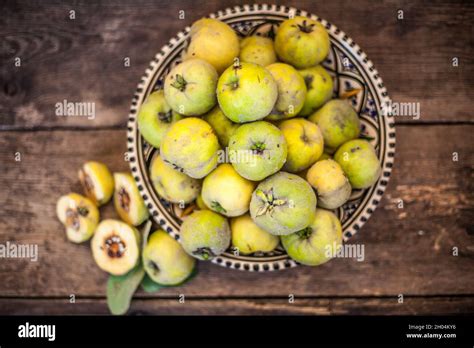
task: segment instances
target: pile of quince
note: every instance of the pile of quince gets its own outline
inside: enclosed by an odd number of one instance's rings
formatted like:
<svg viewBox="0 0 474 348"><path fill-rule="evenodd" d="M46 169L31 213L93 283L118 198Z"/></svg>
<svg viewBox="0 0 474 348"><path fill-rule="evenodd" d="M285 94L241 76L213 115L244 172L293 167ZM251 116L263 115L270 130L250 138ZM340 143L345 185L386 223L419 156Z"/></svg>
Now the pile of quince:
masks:
<svg viewBox="0 0 474 348"><path fill-rule="evenodd" d="M203 260L209 260L221 254L231 246L240 254L270 252L281 243L291 258L304 265L318 265L327 261L342 243L341 223L332 211L341 206L350 198L352 189L366 189L378 180L381 168L373 146L361 138L359 116L345 99L333 99L333 79L320 63L327 57L330 47L329 35L320 23L304 17L296 17L282 22L274 35L255 35L241 39L231 27L217 19L202 19L192 24L189 43L181 63L173 67L164 80L163 88L150 94L139 112L138 127L145 140L159 150L151 161L150 176L157 193L168 202L195 207L194 211L183 219L180 234L181 245L190 256Z"/></svg>

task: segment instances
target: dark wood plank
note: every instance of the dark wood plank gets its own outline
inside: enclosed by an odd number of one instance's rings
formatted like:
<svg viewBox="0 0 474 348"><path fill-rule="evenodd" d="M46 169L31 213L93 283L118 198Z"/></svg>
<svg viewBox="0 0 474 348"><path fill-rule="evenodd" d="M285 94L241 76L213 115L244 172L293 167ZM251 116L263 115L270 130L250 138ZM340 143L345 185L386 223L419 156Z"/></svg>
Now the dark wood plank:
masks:
<svg viewBox="0 0 474 348"><path fill-rule="evenodd" d="M128 315L289 315L430 315L448 315L471 314L474 310L474 297L437 297L431 298L415 297L413 298L405 298L403 303L398 303L398 298L337 298L303 299L296 298L294 303L290 304L287 299L199 299L187 298L184 303L179 303L178 299L134 298ZM77 299L75 304L69 303L67 299L0 299L0 315L104 315L109 314L106 303L104 299Z"/></svg>
<svg viewBox="0 0 474 348"><path fill-rule="evenodd" d="M124 125L134 90L149 62L156 53L172 36L197 19L209 13L241 3L235 0L198 2L194 1L154 1L148 0L111 2L105 1L94 2L74 1L59 2L49 0L45 1L3 1L0 23L0 35L2 43L0 73L0 129L55 127L82 127L89 128ZM472 121L470 110L474 87L472 23L474 8L472 3L460 1L411 2L407 1L336 1L316 2L308 0L276 2L310 11L336 24L356 41L368 55L383 78L390 94L396 102L421 102L421 122L442 121ZM95 102L97 116L94 120L54 116L55 104L64 100L75 102ZM452 57L459 57L459 68L451 67ZM396 12L400 9L404 11L404 20L398 20ZM14 67L15 57L21 57L22 67ZM131 67L124 67L124 57L130 57ZM179 20L178 14L180 10L185 10L185 19ZM69 19L69 10L75 10L75 20ZM398 120L405 122L413 121L404 117ZM373 15L367 16L368 8Z"/></svg>
<svg viewBox="0 0 474 348"><path fill-rule="evenodd" d="M186 296L227 297L280 296L287 297L289 293L301 296L370 296L474 294L474 232L472 228L473 214L473 174L474 156L469 140L474 130L474 126L399 126L397 130L397 151L393 176L381 205L363 228L350 242L363 244L365 248L365 262L358 262L353 259L336 259L318 268L303 267L271 273L259 274L231 270L207 263L200 263L200 275L184 287L164 289L159 295L173 296L183 292ZM67 242L62 228L55 216L55 203L59 196L70 191L80 190L75 174L82 162L91 159L103 161L114 171L128 169L122 155L125 150L125 132L117 130L99 131L0 132L0 183L0 242L35 243L39 245L39 261L35 263L16 259L5 259L0 261L0 296L66 296L73 294L80 296L103 296L107 276L96 267L87 244L78 246ZM116 216L111 205L101 211L104 217ZM18 150L22 155L22 162L14 162L14 155ZM452 152L458 152L459 162L452 162ZM404 200L404 210L397 207L399 198ZM459 248L459 256L452 256L452 247Z"/></svg>

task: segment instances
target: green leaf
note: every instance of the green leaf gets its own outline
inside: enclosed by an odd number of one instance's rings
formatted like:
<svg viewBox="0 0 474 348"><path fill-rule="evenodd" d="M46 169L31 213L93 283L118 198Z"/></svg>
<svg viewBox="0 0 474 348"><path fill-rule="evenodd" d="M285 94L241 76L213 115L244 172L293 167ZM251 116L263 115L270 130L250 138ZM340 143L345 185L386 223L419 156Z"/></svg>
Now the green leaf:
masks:
<svg viewBox="0 0 474 348"><path fill-rule="evenodd" d="M144 291L150 293L155 292L163 288L163 285L161 285L155 282L150 278L148 274L145 274L145 275L141 283L141 286Z"/></svg>
<svg viewBox="0 0 474 348"><path fill-rule="evenodd" d="M118 276L110 275L107 284L107 304L112 314L117 315L125 314L129 309L131 300L135 292L145 276L145 272L141 263L141 261L139 264L125 275ZM141 229L142 241L142 249L146 246L151 229L152 224L150 220L148 220Z"/></svg>
<svg viewBox="0 0 474 348"><path fill-rule="evenodd" d="M145 274L145 272L140 262L140 264L126 274L121 276L110 275L107 284L107 304L112 314L117 315L123 315L128 311L132 297L140 284Z"/></svg>

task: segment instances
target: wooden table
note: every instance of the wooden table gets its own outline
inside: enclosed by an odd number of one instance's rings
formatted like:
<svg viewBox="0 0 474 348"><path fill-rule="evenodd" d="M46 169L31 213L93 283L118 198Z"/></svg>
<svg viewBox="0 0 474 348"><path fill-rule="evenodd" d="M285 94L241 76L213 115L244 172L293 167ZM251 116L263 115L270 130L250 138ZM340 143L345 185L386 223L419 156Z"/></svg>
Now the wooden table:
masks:
<svg viewBox="0 0 474 348"><path fill-rule="evenodd" d="M358 262L354 259L336 259L318 268L306 267L262 274L230 270L208 263L201 263L199 276L183 287L165 289L155 294L137 293L129 313L164 314L451 314L474 312L473 145L474 121L472 108L474 96L473 5L462 1L439 2L387 1L378 2L362 1L287 1L283 3L315 13L340 27L358 43L374 63L395 102L421 102L421 119L396 118L397 144L395 165L389 186L379 207L365 226L350 242L365 245L365 262ZM163 1L133 0L113 4L108 1L90 4L85 1L47 1L2 1L0 24L1 49L0 88L0 242L35 243L39 246L39 262L14 259L0 259L0 314L108 314L104 296L107 276L95 266L88 243L78 246L66 241L65 234L55 215L55 204L59 196L71 191L81 192L76 171L84 161L93 159L104 162L114 171L128 170L128 164L124 161L126 124L130 101L139 80L152 57L171 36L204 15L240 3L233 1ZM93 121L80 117L56 117L54 104L64 101L95 102L97 116ZM108 206L100 211L104 217L115 217L113 208ZM453 68L452 57L459 58L459 66ZM178 303L179 294L185 294L185 304ZM178 19L179 10L185 10L185 19ZM397 19L398 10L403 10L403 20ZM69 301L71 293L77 298L74 304ZM290 293L295 296L294 304L288 301ZM404 203L403 210L397 206L400 198ZM15 66L17 56L21 59L21 66ZM128 56L131 66L123 66ZM453 161L453 153L458 153L458 161ZM18 152L22 161L15 161Z"/></svg>

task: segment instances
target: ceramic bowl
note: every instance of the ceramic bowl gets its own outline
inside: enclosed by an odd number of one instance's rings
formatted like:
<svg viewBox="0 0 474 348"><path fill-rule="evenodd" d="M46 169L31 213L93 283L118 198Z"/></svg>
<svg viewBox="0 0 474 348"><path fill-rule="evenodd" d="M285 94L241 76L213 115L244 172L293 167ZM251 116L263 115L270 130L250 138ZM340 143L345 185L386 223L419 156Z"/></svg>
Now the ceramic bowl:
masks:
<svg viewBox="0 0 474 348"><path fill-rule="evenodd" d="M323 65L334 78L334 96L341 95L355 89L362 90L349 100L359 115L362 126L362 134L374 145L382 167L382 175L376 184L366 190L354 190L350 199L345 205L334 211L342 222L344 242L348 240L364 226L380 201L388 182L393 164L395 149L395 131L393 117L382 115L382 108L389 105L390 100L381 78L371 62L362 50L349 36L332 24L317 16L298 9L283 6L258 4L239 6L208 15L212 18L216 18L227 23L242 37L275 29L282 21L293 16L305 16L320 22L325 26L330 36L331 50ZM135 92L129 115L127 141L131 171L137 183L140 192L155 223L178 239L182 212L185 207L169 203L158 196L154 189L149 176L149 164L156 150L143 139L138 131L136 119L139 108L151 92L162 87L163 80L171 68L182 61L182 56L189 41L190 27L186 27L168 42L156 55L145 72ZM213 259L213 263L229 268L247 271L270 271L296 267L298 263L289 258L281 246L272 252L247 255L239 255L230 248L227 252Z"/></svg>

